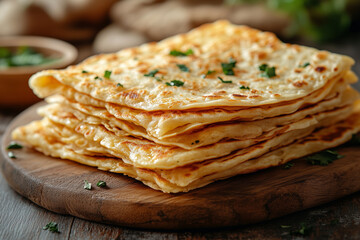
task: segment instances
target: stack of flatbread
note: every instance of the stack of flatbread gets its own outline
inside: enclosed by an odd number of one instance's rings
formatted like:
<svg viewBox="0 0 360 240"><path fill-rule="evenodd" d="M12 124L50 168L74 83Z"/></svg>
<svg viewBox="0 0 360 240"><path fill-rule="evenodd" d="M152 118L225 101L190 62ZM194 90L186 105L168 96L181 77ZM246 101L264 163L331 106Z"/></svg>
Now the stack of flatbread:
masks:
<svg viewBox="0 0 360 240"><path fill-rule="evenodd" d="M48 104L37 111L44 119L17 128L13 133L13 138L33 147L46 155L67 159L108 171L124 174L137 179L150 187L166 192L184 192L204 186L214 181L279 165L296 158L339 145L349 140L360 128L360 108L357 103L358 93L349 86L358 79L350 69L354 62L348 57L297 45L283 44L273 33L259 31L245 26L235 26L223 20L210 24L204 25L188 33L172 37L157 43L152 43L110 54L94 56L75 66L62 70L48 70L37 73L30 80L30 86L38 96L45 98Z"/></svg>

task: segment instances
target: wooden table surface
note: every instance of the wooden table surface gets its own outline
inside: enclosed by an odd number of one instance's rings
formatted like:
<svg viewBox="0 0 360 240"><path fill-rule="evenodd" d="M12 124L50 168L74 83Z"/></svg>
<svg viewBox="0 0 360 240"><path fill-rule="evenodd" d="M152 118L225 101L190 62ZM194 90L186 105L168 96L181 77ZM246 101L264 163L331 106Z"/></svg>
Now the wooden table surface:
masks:
<svg viewBox="0 0 360 240"><path fill-rule="evenodd" d="M36 205L18 194L9 187L0 171L0 239L116 239L360 239L360 192L327 204L273 220L253 225L224 229L214 229L191 231L156 231L140 229L134 229L91 222L74 217L61 215L48 211ZM360 76L360 32L336 43L316 46L316 47L352 56L357 62L353 69ZM0 136L1 138L8 124L21 111L0 109ZM60 233L54 233L42 229L49 221L58 222ZM306 235L301 234L305 225ZM360 82L354 86L360 90Z"/></svg>

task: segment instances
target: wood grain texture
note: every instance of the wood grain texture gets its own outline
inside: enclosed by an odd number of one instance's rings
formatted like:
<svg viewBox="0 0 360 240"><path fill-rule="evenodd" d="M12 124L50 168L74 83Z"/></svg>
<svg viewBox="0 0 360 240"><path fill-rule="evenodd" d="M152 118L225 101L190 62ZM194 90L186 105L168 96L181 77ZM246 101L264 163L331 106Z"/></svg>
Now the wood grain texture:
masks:
<svg viewBox="0 0 360 240"><path fill-rule="evenodd" d="M45 208L58 213L68 214L93 221L140 228L173 229L206 228L238 225L254 223L274 218L331 201L360 190L360 176L358 172L360 168L360 152L356 148L344 147L340 149L340 153L347 156L326 167L309 165L303 160L295 161L296 166L288 170L278 167L213 183L203 188L186 193L178 194L166 194L153 190L130 178L117 174L109 173L68 161L47 157L31 149L26 148L14 151L17 158L11 159L7 157L6 147L10 141L10 132L16 126L37 118L35 111L37 104L16 118L4 134L2 145L3 160L1 164L3 174L12 188L35 203ZM90 191L83 188L83 180L87 180L95 186L98 180L105 180L109 187L105 189L95 187Z"/></svg>

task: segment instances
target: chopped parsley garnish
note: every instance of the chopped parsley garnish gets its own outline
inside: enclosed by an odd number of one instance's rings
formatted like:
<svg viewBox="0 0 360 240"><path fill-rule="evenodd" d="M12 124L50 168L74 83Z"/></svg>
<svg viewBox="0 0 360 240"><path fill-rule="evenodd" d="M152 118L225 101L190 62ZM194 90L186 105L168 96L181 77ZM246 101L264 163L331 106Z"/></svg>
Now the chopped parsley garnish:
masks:
<svg viewBox="0 0 360 240"><path fill-rule="evenodd" d="M102 78L98 76L97 76L93 79L98 80L102 80Z"/></svg>
<svg viewBox="0 0 360 240"><path fill-rule="evenodd" d="M170 82L169 82L164 83L168 86L175 86L179 87L184 85L184 82L183 82L179 80L173 80Z"/></svg>
<svg viewBox="0 0 360 240"><path fill-rule="evenodd" d="M224 74L227 75L234 75L234 73L233 68L234 68L236 64L236 60L235 60L231 58L230 59L228 63L221 63L222 69Z"/></svg>
<svg viewBox="0 0 360 240"><path fill-rule="evenodd" d="M159 77L155 77L156 81L161 82L163 80Z"/></svg>
<svg viewBox="0 0 360 240"><path fill-rule="evenodd" d="M43 230L48 230L55 233L60 233L60 231L58 229L58 224L55 222L49 222L44 228L43 226Z"/></svg>
<svg viewBox="0 0 360 240"><path fill-rule="evenodd" d="M84 70L82 70L82 73L88 73L88 71Z"/></svg>
<svg viewBox="0 0 360 240"><path fill-rule="evenodd" d="M123 87L124 86L120 83L116 83L118 84L115 86L119 87Z"/></svg>
<svg viewBox="0 0 360 240"><path fill-rule="evenodd" d="M90 183L86 180L84 180L84 189L91 190L92 188L91 183Z"/></svg>
<svg viewBox="0 0 360 240"><path fill-rule="evenodd" d="M266 77L271 78L276 76L276 72L274 71L276 71L275 67L270 67L266 64L263 64L259 66L259 70L262 72L261 75L262 77Z"/></svg>
<svg viewBox="0 0 360 240"><path fill-rule="evenodd" d="M250 90L250 87L246 86L248 87L246 87L242 85L241 87L240 85L240 89L245 90Z"/></svg>
<svg viewBox="0 0 360 240"><path fill-rule="evenodd" d="M180 56L180 57L192 55L193 54L193 50L192 49L188 49L186 52L182 52L177 50L171 50L169 54L173 56Z"/></svg>
<svg viewBox="0 0 360 240"><path fill-rule="evenodd" d="M313 165L318 165L325 166L333 162L333 161L344 157L343 155L338 154L338 152L334 150L324 150L324 151L311 155L306 158L308 163L312 164Z"/></svg>
<svg viewBox="0 0 360 240"><path fill-rule="evenodd" d="M232 83L232 81L230 80L224 80L220 77L217 78L223 83Z"/></svg>
<svg viewBox="0 0 360 240"><path fill-rule="evenodd" d="M182 64L177 64L177 66L181 71L185 72L189 72L189 69L186 65Z"/></svg>
<svg viewBox="0 0 360 240"><path fill-rule="evenodd" d="M307 62L299 66L302 68L305 68L311 64L308 62Z"/></svg>
<svg viewBox="0 0 360 240"><path fill-rule="evenodd" d="M112 71L106 70L105 69L104 76L104 77L109 79L112 73Z"/></svg>
<svg viewBox="0 0 360 240"><path fill-rule="evenodd" d="M106 187L106 182L101 180L97 182L97 186L100 187Z"/></svg>
<svg viewBox="0 0 360 240"><path fill-rule="evenodd" d="M207 73L202 75L202 78L206 78L207 76L212 74L216 72L215 70L208 70Z"/></svg>
<svg viewBox="0 0 360 240"><path fill-rule="evenodd" d="M19 149L23 148L23 146L14 141L10 142L10 143L7 147L7 149Z"/></svg>
<svg viewBox="0 0 360 240"><path fill-rule="evenodd" d="M8 157L11 158L16 159L16 157L13 152L9 151L8 153Z"/></svg>
<svg viewBox="0 0 360 240"><path fill-rule="evenodd" d="M294 163L290 162L288 162L284 165L284 169L289 169L294 166Z"/></svg>
<svg viewBox="0 0 360 240"><path fill-rule="evenodd" d="M144 76L149 77L155 77L155 74L159 72L158 69L155 69L146 74L144 74Z"/></svg>

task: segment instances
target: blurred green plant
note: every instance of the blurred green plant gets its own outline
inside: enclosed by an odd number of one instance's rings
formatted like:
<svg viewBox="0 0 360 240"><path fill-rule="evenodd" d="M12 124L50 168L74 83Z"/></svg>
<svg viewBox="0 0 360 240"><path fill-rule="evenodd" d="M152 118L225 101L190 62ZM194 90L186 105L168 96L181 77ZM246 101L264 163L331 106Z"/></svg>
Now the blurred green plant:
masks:
<svg viewBox="0 0 360 240"><path fill-rule="evenodd" d="M265 4L270 9L282 12L288 15L292 20L290 24L286 29L284 33L286 37L292 37L296 35L300 35L315 41L321 42L333 40L339 37L348 31L350 26L351 20L350 14L347 11L347 6L357 4L357 0L224 0L228 4Z"/></svg>

